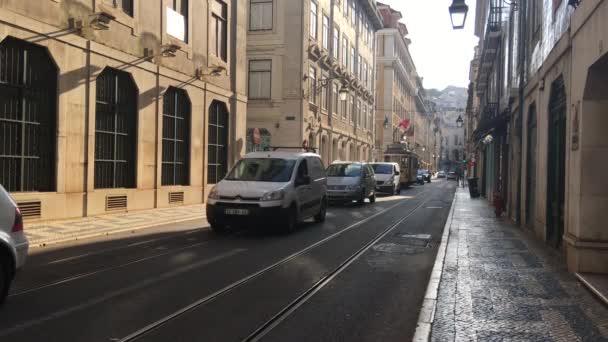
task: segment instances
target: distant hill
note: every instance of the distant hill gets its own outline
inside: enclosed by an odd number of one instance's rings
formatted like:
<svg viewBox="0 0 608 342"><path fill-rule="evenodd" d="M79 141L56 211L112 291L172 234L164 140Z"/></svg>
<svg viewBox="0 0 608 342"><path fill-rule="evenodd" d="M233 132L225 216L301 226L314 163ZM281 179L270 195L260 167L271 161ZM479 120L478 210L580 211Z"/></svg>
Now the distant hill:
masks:
<svg viewBox="0 0 608 342"><path fill-rule="evenodd" d="M466 106L468 96L468 92L467 88L461 87L452 86L448 86L443 90L434 89L430 89L426 90L426 92L428 99L436 103L439 110L443 110L458 109L464 109Z"/></svg>

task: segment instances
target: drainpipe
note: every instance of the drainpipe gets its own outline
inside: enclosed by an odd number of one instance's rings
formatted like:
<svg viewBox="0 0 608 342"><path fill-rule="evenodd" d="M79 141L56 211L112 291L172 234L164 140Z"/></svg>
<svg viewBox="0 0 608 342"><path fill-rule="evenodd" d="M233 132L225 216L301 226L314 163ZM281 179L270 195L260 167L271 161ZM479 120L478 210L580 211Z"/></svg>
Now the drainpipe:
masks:
<svg viewBox="0 0 608 342"><path fill-rule="evenodd" d="M85 94L85 129L84 152L84 194L83 213L83 217L87 217L88 213L89 175L89 143L90 135L89 135L90 103L91 63L91 41L87 39L86 46L86 71Z"/></svg>
<svg viewBox="0 0 608 342"><path fill-rule="evenodd" d="M527 31L527 0L520 0L521 2L519 8L519 23L520 29L518 42L519 48L518 56L519 58L519 114L519 121L523 126L524 108L524 93L526 69L526 49L525 38ZM518 192L520 195L518 201L518 212L516 216L521 223L521 218L522 186L523 149L523 132L520 132L520 138L519 168L518 172L519 184ZM515 128L519 130L519 127Z"/></svg>

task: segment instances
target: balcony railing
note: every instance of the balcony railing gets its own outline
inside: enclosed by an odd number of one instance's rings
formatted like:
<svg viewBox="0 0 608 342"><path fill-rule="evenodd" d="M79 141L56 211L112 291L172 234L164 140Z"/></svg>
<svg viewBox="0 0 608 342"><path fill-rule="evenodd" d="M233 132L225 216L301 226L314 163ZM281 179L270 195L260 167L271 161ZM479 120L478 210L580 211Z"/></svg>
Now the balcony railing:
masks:
<svg viewBox="0 0 608 342"><path fill-rule="evenodd" d="M498 117L499 104L497 103L487 103L485 107L484 106L484 110L482 118L484 120L490 120L495 118Z"/></svg>
<svg viewBox="0 0 608 342"><path fill-rule="evenodd" d="M503 12L502 1L504 0L491 0L489 15L487 25L487 31L488 33L492 32L496 32L501 30L502 18L502 10Z"/></svg>

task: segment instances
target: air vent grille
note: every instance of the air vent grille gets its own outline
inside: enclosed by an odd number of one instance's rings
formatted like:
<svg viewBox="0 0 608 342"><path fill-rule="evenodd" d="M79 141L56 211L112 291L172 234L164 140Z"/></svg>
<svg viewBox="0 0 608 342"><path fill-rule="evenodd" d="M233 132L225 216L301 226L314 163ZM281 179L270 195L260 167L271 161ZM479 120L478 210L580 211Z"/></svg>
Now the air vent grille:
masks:
<svg viewBox="0 0 608 342"><path fill-rule="evenodd" d="M184 202L184 192L169 192L169 204L183 204Z"/></svg>
<svg viewBox="0 0 608 342"><path fill-rule="evenodd" d="M28 201L26 202L19 202L18 205L24 219L37 219L41 217L41 201Z"/></svg>
<svg viewBox="0 0 608 342"><path fill-rule="evenodd" d="M125 195L115 195L113 196L107 196L106 199L106 211L122 210L126 210L127 208L127 196Z"/></svg>

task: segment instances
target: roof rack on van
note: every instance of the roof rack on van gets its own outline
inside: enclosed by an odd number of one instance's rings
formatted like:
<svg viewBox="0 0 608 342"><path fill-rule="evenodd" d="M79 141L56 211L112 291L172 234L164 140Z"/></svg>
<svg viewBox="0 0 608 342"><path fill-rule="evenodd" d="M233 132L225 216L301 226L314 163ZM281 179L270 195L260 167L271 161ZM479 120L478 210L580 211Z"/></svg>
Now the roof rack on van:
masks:
<svg viewBox="0 0 608 342"><path fill-rule="evenodd" d="M300 146L296 147L290 146L270 146L265 150L269 151L268 150L272 149L272 151L276 151L280 149L304 150L304 151L313 153L317 153L316 148L310 147L304 147Z"/></svg>

